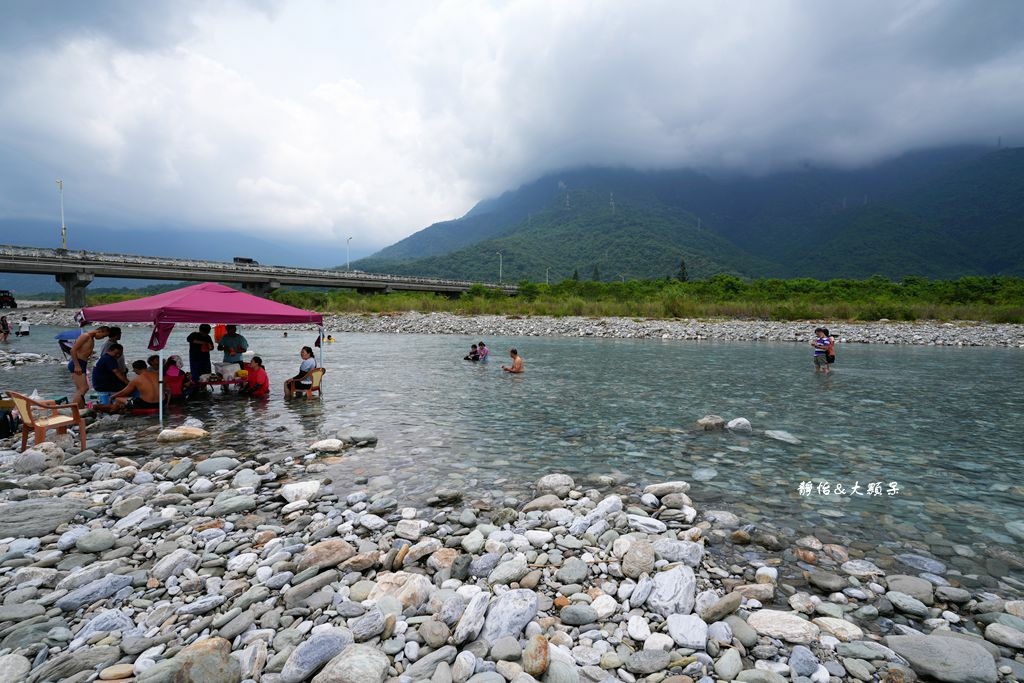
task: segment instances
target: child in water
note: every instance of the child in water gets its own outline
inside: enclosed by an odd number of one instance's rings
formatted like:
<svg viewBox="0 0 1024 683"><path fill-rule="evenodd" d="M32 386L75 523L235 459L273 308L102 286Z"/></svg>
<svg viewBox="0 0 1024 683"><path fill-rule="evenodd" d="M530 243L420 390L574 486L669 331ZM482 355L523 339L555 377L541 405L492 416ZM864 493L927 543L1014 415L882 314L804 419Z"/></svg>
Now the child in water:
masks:
<svg viewBox="0 0 1024 683"><path fill-rule="evenodd" d="M464 360L472 361L476 361L480 360L480 357L477 344L472 344L471 349L468 355L464 357Z"/></svg>

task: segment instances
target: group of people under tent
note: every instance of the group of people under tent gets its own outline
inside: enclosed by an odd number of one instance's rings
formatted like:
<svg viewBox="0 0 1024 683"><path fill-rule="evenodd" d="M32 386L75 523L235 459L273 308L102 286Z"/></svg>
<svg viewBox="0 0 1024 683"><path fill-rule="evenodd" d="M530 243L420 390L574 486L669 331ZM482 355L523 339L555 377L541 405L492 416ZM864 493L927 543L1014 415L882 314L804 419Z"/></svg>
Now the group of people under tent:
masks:
<svg viewBox="0 0 1024 683"><path fill-rule="evenodd" d="M130 367L135 376L130 377L119 327L103 325L81 333L70 348L68 368L75 386L74 402L81 407L86 407L85 397L90 389L89 363L94 353L96 340L105 340L91 373L92 389L104 399L92 407L99 412L157 409L161 400L160 377L163 372L164 400L186 400L202 388L205 382L225 375L214 375L211 354L214 348L223 352L223 362L216 364L219 373L230 373L232 378L237 370L246 370L239 374L244 381L239 392L257 398L267 398L270 392L269 378L261 356L254 356L245 361L244 354L248 351L249 343L233 324L225 326L224 333L215 343L209 324L203 324L186 338L189 348L187 371L180 355L168 356L161 369L159 354L151 354L147 360L135 360ZM313 349L305 345L300 352L301 361L298 373L284 382L285 397L290 398L312 388L313 372L317 365Z"/></svg>

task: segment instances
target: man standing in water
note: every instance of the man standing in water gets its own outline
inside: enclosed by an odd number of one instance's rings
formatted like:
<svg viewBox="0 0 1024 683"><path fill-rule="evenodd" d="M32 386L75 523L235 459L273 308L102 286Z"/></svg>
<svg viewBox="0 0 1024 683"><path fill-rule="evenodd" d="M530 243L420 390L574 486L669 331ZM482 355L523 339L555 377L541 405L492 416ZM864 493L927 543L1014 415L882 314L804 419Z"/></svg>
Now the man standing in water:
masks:
<svg viewBox="0 0 1024 683"><path fill-rule="evenodd" d="M814 330L815 338L811 342L813 350L813 360L816 374L823 372L827 375L831 372L827 359L828 353L830 346L830 342L824 329L819 327Z"/></svg>
<svg viewBox="0 0 1024 683"><path fill-rule="evenodd" d="M518 355L517 349L514 348L510 350L510 356L512 360L512 366L501 365L503 371L516 374L522 373L524 370L522 357Z"/></svg>
<svg viewBox="0 0 1024 683"><path fill-rule="evenodd" d="M109 330L108 326L101 326L90 332L83 332L76 340L70 351L70 359L67 366L73 380L76 389L73 402L83 409L85 405L85 395L89 390L89 380L86 371L88 362L93 352L96 339L102 339L108 336Z"/></svg>
<svg viewBox="0 0 1024 683"><path fill-rule="evenodd" d="M221 339L217 348L224 352L223 362L226 364L234 363L243 364L243 353L248 350L248 342L242 335L238 334L236 325L226 325L226 333Z"/></svg>
<svg viewBox="0 0 1024 683"><path fill-rule="evenodd" d="M211 329L210 324L201 324L198 331L190 333L186 340L189 345L189 366L193 382L199 382L201 375L208 374L212 372L210 353L214 347L214 343L209 333Z"/></svg>

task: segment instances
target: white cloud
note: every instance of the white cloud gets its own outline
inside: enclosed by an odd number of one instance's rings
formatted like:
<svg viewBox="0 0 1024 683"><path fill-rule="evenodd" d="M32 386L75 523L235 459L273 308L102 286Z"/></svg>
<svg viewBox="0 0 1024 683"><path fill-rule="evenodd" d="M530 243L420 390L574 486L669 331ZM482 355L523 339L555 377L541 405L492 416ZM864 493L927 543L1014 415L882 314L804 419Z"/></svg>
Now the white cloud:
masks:
<svg viewBox="0 0 1024 683"><path fill-rule="evenodd" d="M303 0L279 5L157 3L158 12L63 18L55 41L11 40L0 50L0 209L6 217L46 214L52 206L52 178L61 175L79 221L228 228L274 236L302 235L341 242L351 234L362 249L382 247L434 221L457 216L478 200L549 171L582 164L724 167L755 172L808 160L852 166L924 146L995 140L1023 143L1024 104L1015 91L1024 78L1024 6L1014 2L731 3L623 2L612 1L383 3L370 7ZM36 14L20 17L20 36L46 35L48 17Z"/></svg>

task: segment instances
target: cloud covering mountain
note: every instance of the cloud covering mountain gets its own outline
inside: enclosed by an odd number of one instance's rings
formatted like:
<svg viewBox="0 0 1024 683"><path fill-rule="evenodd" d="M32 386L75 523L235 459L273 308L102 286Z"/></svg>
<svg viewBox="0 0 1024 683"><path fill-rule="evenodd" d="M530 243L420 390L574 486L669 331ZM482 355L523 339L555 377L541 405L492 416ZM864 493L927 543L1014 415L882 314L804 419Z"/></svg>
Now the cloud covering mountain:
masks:
<svg viewBox="0 0 1024 683"><path fill-rule="evenodd" d="M347 236L353 236L353 258L376 250L438 220L459 216L477 201L555 170L590 164L654 169L692 167L708 171L759 173L810 163L852 167L922 148L963 143L1024 144L1024 5L1013 0L724 3L581 1L336 3L319 0L288 2L38 2L14 0L0 4L0 218L57 219L56 177L64 178L68 223L230 230L285 242L336 246L324 264L338 263Z"/></svg>

